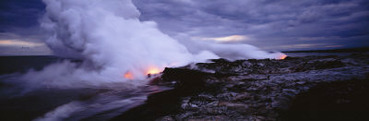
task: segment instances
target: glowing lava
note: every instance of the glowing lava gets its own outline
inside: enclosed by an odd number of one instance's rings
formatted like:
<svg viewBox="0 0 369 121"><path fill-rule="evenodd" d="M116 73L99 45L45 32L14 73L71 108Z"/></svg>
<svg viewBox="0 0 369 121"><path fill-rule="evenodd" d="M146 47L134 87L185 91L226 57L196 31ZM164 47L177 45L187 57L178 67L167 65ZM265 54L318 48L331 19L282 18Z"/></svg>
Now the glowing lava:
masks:
<svg viewBox="0 0 369 121"><path fill-rule="evenodd" d="M148 75L148 77L151 77L149 76L161 73L162 69L159 68L154 66L151 66L145 70L143 74L142 72L143 75ZM129 71L124 74L124 78L131 80L135 79L135 78L132 72Z"/></svg>
<svg viewBox="0 0 369 121"><path fill-rule="evenodd" d="M282 60L286 58L288 56L284 54L282 55L278 58L278 59Z"/></svg>
<svg viewBox="0 0 369 121"><path fill-rule="evenodd" d="M146 72L146 75L151 74L159 74L161 71L162 70L156 67L149 67Z"/></svg>
<svg viewBox="0 0 369 121"><path fill-rule="evenodd" d="M134 80L133 74L131 72L127 72L124 74L124 78L132 80L133 78Z"/></svg>

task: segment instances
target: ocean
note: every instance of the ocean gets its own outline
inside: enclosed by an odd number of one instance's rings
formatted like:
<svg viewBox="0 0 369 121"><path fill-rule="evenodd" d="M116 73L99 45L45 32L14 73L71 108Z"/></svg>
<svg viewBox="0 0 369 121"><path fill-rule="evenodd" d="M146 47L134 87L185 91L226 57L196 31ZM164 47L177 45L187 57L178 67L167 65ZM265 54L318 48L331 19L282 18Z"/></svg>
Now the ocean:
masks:
<svg viewBox="0 0 369 121"><path fill-rule="evenodd" d="M42 68L50 64L62 61L66 59L60 58L53 56L0 56L0 120L3 121L14 121L43 120L69 120L73 121L78 120L87 120L91 121L96 120L106 120L118 115L127 110L144 102L149 94L168 89L170 89L165 87L143 85L143 86L137 89L123 89L119 88L118 84L111 84L111 87L107 88L83 88L73 89L53 88L45 87L36 89L28 90L23 83L27 83L27 80L21 81L16 78L30 70L42 70ZM68 59L76 63L80 63L82 61Z"/></svg>

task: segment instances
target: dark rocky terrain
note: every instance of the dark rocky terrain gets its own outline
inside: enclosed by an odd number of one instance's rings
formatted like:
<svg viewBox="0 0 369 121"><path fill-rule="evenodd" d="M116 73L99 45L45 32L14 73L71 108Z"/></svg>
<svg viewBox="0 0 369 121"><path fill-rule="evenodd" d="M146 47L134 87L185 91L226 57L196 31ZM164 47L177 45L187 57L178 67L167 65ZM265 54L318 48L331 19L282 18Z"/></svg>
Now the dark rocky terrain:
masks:
<svg viewBox="0 0 369 121"><path fill-rule="evenodd" d="M348 56L324 56L288 57L283 60L268 60L270 59L258 60L250 59L231 62L224 59L220 59L214 60L210 63L198 63L179 68L166 68L160 77L153 79L151 85L164 85L173 87L173 89L157 93L151 94L145 104L131 109L123 114L112 119L113 120L162 120L166 121L179 120L367 120L367 114L369 114L369 55L364 53L361 53Z"/></svg>

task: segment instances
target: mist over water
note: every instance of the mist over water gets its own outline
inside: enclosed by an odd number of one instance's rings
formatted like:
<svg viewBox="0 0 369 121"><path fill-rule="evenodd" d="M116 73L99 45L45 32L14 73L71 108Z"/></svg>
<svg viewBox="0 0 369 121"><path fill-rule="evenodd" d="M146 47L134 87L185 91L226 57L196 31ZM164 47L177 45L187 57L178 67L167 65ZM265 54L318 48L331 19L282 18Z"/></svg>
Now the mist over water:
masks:
<svg viewBox="0 0 369 121"><path fill-rule="evenodd" d="M139 21L140 13L131 0L72 0L42 0L46 5L46 12L44 16L41 20L41 25L50 36L45 42L53 51L55 55L83 60L82 63L75 63L68 61L53 64L46 67L41 71L31 71L22 76L22 79L27 80L27 83L35 87L40 86L65 88L97 87L117 82L125 84L127 88L145 84L145 79L151 67L162 71L166 67L171 67L182 66L194 62L203 62L209 59L224 58L232 60L254 58L279 58L283 53L271 53L265 52L253 46L244 44L226 44L199 42L182 40L178 41L160 31L154 21ZM132 78L128 79L124 77L128 72Z"/></svg>

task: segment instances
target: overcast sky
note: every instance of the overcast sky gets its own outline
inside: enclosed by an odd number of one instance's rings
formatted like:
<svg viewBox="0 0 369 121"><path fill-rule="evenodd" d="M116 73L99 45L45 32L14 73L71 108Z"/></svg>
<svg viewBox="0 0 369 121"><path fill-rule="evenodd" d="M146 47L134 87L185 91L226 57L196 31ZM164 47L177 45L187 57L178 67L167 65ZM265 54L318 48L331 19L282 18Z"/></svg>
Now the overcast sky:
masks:
<svg viewBox="0 0 369 121"><path fill-rule="evenodd" d="M156 21L162 31L174 37L183 36L198 41L213 41L225 43L245 43L254 45L267 50L294 50L327 49L358 47L369 46L369 0L133 0L141 14L140 20L144 21L149 20ZM0 0L0 55L29 54L51 54L50 50L42 42L45 38L42 31L40 30L38 20L45 11L44 9L45 5L39 0Z"/></svg>

